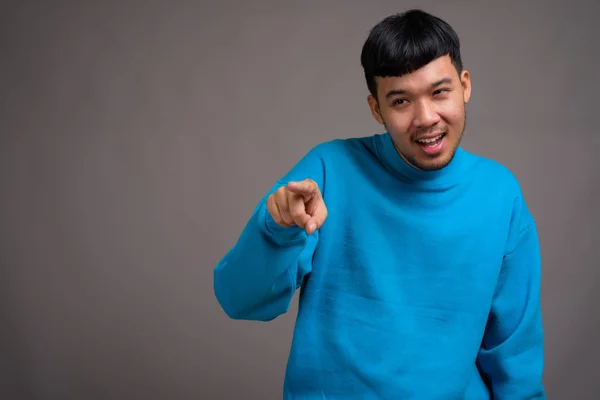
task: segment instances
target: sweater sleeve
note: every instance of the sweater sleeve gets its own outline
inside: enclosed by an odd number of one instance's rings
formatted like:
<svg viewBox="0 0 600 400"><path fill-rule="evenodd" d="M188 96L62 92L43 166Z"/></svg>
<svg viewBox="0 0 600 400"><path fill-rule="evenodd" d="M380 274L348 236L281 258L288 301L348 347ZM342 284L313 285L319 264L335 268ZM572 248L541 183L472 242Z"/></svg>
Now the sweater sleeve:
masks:
<svg viewBox="0 0 600 400"><path fill-rule="evenodd" d="M269 321L288 311L293 296L312 269L312 260L319 236L319 229L309 236L303 228L296 226L286 228L277 224L271 216L266 207L267 197L280 187L291 181L299 181L309 177L317 183L324 197L325 171L321 150L322 144L309 151L290 171L277 181L259 202L234 246L230 249L214 268L214 292L221 307L230 318L246 320Z"/></svg>
<svg viewBox="0 0 600 400"><path fill-rule="evenodd" d="M542 381L544 362L544 339L540 299L541 265L540 246L535 221L529 213L523 200L519 199L513 212L513 221L507 249L503 258L503 262L494 297L490 314L478 360L478 364L495 399L500 400L508 399L515 400L547 399Z"/></svg>

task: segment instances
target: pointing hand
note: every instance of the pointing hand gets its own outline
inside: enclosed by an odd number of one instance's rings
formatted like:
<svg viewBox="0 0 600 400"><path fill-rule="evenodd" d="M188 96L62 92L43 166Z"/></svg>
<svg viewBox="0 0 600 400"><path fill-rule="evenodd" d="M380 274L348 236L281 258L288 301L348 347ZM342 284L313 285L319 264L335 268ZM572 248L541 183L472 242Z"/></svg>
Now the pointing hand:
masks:
<svg viewBox="0 0 600 400"><path fill-rule="evenodd" d="M290 182L285 186L280 187L272 194L267 198L267 209L277 224L285 227L298 226L304 228L309 235L311 234L322 226L328 214L322 195L316 182L310 179L296 182Z"/></svg>

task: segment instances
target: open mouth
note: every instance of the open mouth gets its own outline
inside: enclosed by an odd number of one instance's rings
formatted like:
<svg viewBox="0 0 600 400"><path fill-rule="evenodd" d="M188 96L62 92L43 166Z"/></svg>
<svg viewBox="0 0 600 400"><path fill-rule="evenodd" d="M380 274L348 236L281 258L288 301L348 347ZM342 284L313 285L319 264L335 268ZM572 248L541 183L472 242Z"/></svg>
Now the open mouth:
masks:
<svg viewBox="0 0 600 400"><path fill-rule="evenodd" d="M431 147L433 147L441 142L442 138L447 134L443 133L433 138L427 139L422 139L416 140L416 142L424 146Z"/></svg>
<svg viewBox="0 0 600 400"><path fill-rule="evenodd" d="M419 139L415 141L419 146L426 154L431 155L437 155L442 151L443 147L444 139L447 133L442 133L437 136L432 138L424 139Z"/></svg>

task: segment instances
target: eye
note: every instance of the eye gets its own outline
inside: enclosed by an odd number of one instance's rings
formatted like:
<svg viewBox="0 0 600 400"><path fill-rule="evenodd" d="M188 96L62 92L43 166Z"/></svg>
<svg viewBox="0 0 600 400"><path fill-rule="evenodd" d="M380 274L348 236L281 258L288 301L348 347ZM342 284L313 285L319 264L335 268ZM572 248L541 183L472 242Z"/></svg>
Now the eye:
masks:
<svg viewBox="0 0 600 400"><path fill-rule="evenodd" d="M401 105L405 104L406 100L404 99L397 99L393 101L393 105Z"/></svg>
<svg viewBox="0 0 600 400"><path fill-rule="evenodd" d="M449 93L449 89L438 89L433 92L433 94L434 96L447 93L448 91Z"/></svg>

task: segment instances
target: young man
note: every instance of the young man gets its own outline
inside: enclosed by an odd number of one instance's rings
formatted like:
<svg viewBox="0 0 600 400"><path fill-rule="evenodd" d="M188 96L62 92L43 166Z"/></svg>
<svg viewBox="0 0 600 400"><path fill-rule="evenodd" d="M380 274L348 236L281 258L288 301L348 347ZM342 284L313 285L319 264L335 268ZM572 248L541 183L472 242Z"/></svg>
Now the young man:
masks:
<svg viewBox="0 0 600 400"><path fill-rule="evenodd" d="M462 68L459 40L453 29L443 20L416 9L386 18L373 28L363 48L361 59L369 92L368 103L373 116L387 129L385 134L330 141L317 145L271 188L256 208L238 241L214 269L214 285L217 299L230 318L269 321L286 312L297 288L302 291L284 387L284 399L546 399L543 383L543 334L540 303L541 262L536 224L524 200L517 179L501 164L470 153L460 147L466 121L465 106L471 94L470 74Z"/></svg>

